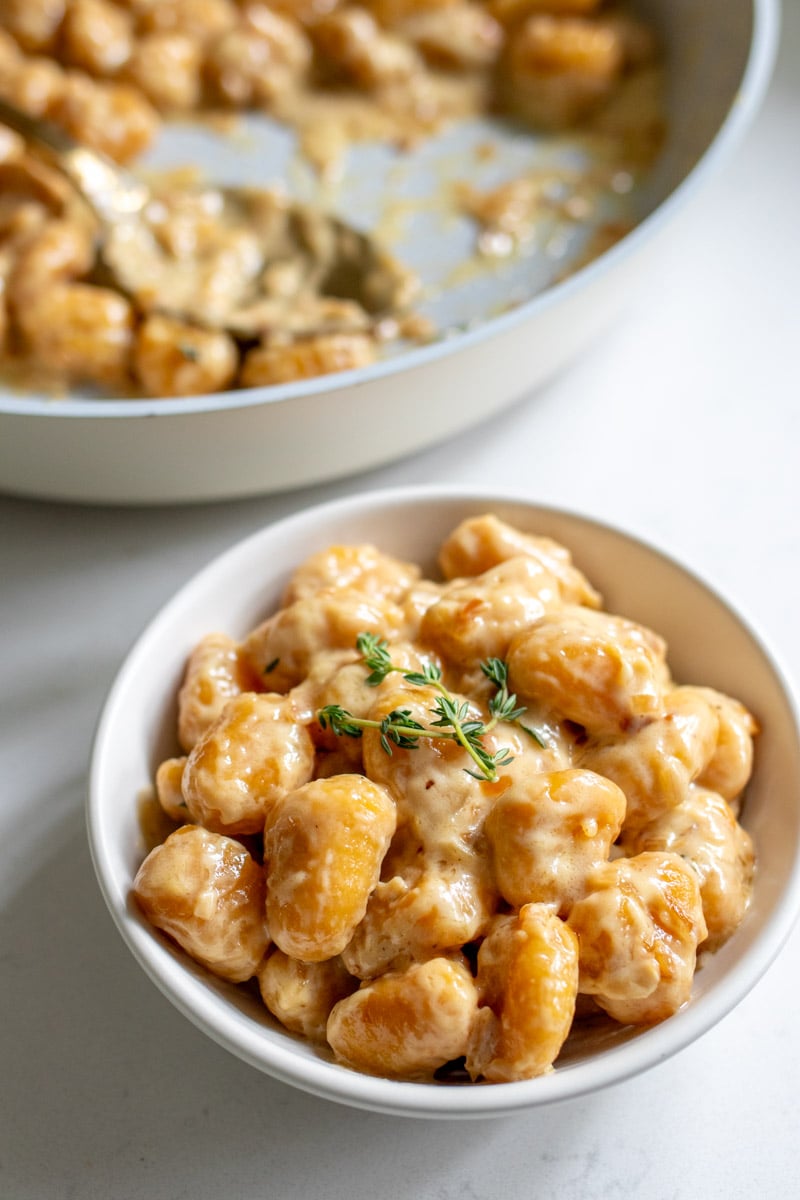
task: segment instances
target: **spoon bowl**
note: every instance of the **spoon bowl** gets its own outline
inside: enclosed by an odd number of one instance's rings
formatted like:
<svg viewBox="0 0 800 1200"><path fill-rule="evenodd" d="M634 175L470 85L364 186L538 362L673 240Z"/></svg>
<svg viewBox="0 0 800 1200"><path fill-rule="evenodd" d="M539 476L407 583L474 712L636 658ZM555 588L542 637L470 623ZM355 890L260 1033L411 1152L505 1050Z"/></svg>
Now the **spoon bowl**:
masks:
<svg viewBox="0 0 800 1200"><path fill-rule="evenodd" d="M250 187L205 187L160 193L103 155L80 144L51 123L31 116L0 98L0 121L16 131L62 174L91 211L97 223L99 270L104 282L126 294L143 313L158 312L210 328L223 329L247 341L268 333L293 338L331 332L365 329L406 309L415 292L415 277L371 237L339 219L316 208L291 201L279 191ZM178 248L167 227L173 220L195 221L189 244Z"/></svg>

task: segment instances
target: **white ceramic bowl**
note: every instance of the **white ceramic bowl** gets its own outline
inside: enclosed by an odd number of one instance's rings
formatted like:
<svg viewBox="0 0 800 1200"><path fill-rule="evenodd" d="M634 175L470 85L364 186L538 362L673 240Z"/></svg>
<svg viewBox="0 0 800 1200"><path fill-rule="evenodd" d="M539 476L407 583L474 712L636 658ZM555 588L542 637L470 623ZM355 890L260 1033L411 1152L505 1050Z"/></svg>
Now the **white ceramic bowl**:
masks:
<svg viewBox="0 0 800 1200"><path fill-rule="evenodd" d="M457 1117L496 1115L576 1096L622 1080L657 1063L690 1043L722 1018L760 978L787 937L800 903L800 746L795 705L775 661L748 624L706 584L660 552L619 531L580 516L506 498L431 488L415 488L361 495L305 511L262 530L225 553L189 582L152 622L132 650L111 691L99 725L91 772L87 827L101 889L122 936L150 978L183 1013L214 1040L264 1072L313 1093L354 1106L403 1115ZM465 516L490 510L527 530L550 535L570 547L577 563L601 590L607 607L650 625L668 639L673 673L682 681L711 685L744 700L763 726L742 820L756 842L758 862L752 906L738 932L698 973L691 1002L664 1024L646 1031L621 1030L616 1038L585 1042L560 1059L553 1073L532 1081L507 1084L451 1086L390 1081L358 1074L330 1061L311 1046L281 1030L256 999L200 969L150 927L130 900L133 877L144 854L136 798L151 783L156 765L174 750L175 697L188 652L204 633L219 629L240 637L276 605L290 570L305 556L332 543L371 541L430 570L439 541Z"/></svg>
<svg viewBox="0 0 800 1200"><path fill-rule="evenodd" d="M289 385L192 398L104 401L76 396L58 400L0 390L0 488L22 494L94 502L147 503L211 499L268 492L342 476L409 453L473 425L526 394L569 361L621 313L653 271L673 215L739 138L761 101L770 73L777 37L779 0L637 0L637 9L653 21L665 45L668 70L668 138L656 169L632 199L635 228L622 242L564 282L547 286L562 264L527 257L516 271L508 269L455 285L452 272L472 250L468 221L435 222L426 199L396 249L441 294L433 313L442 329L455 323L478 322L470 331L358 371ZM484 122L469 122L444 133L401 164L386 147L354 147L334 207L370 227L381 214L377 199L433 195L444 179L479 179L474 146L491 138L505 169L527 162L515 131ZM263 119L248 126L247 138L226 141L191 126L169 130L149 159L160 166L200 160L209 175L227 182L296 178L291 137ZM520 291L533 298L504 312ZM566 260L580 259L579 236Z"/></svg>

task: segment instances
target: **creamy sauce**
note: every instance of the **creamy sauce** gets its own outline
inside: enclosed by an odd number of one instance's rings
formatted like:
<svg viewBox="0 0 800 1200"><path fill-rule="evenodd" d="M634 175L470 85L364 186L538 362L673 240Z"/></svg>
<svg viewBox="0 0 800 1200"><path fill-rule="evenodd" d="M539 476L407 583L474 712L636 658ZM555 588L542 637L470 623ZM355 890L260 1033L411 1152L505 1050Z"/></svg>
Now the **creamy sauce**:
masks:
<svg viewBox="0 0 800 1200"><path fill-rule="evenodd" d="M415 290L414 275L369 241L313 208L294 204L278 193L257 189L226 190L207 188L194 191L167 190L150 203L143 222L118 223L109 231L101 255L142 312L161 311L176 313L203 326L225 328L244 340L272 334L310 335L317 332L367 330L373 316L395 316L408 307Z"/></svg>
<svg viewBox="0 0 800 1200"><path fill-rule="evenodd" d="M592 230L582 251L568 265L571 274L604 252L631 229L634 222L599 218L608 197L627 195L635 191L653 165L663 145L665 134L663 107L664 72L658 67L648 67L621 81L611 101L578 132L561 141L570 141L583 160L580 166L568 167L545 162L487 189L477 188L465 180L455 182L453 200L455 207L477 223L477 258L502 259L518 252L544 232L551 238L569 228L586 227Z"/></svg>
<svg viewBox="0 0 800 1200"><path fill-rule="evenodd" d="M367 95L350 92L300 90L278 100L273 114L297 131L302 153L323 177L336 178L342 169L344 155L351 143L373 141L386 143L408 152L449 123L485 112L489 102L489 88L484 77L457 77L428 72L423 75Z"/></svg>
<svg viewBox="0 0 800 1200"><path fill-rule="evenodd" d="M234 139L244 137L237 114L261 109L296 132L299 152L317 175L323 205L342 176L348 147L375 141L407 154L454 122L488 116L518 120L537 135L534 166L486 187L453 175L453 164L442 162L437 196L387 201L377 232L387 245L402 238L423 210L435 210L444 234L464 216L475 225L474 251L435 283L441 291L476 282L501 264L535 252L551 261L536 290L583 266L629 230L626 219L605 213L605 200L635 190L663 141L662 83L655 40L646 26L617 11L588 8L584 18L552 18L500 0L420 10L399 0L372 0L365 6L220 3L188 11L184 30L180 6L135 10L107 26L69 21L59 36L60 14L40 46L32 47L26 21L13 10L0 21L0 93L64 126L77 138L122 161L136 156L157 133L161 119L203 120ZM216 187L200 186L186 170L151 181L157 194L144 226L119 225L91 270L64 271L42 282L42 293L57 286L56 300L20 320L12 265L0 263L0 351L13 386L38 386L43 371L54 396L78 382L106 394L178 395L273 383L364 365L391 347L448 336L462 326L439 328L411 308L436 296L419 291L413 272L308 206L302 211L275 193L254 191L235 202ZM153 29L178 29L194 46L191 56L168 67L149 56ZM577 167L556 166L542 130L554 130L580 153ZM466 318L470 325L531 298L531 288L515 285L505 298ZM197 329L223 331L230 341L203 339L202 333L147 325L148 316L164 312ZM476 166L492 164L497 148L489 138L475 148ZM0 154L12 160L23 153L16 139L3 137ZM99 330L99 366L92 362L89 323ZM118 289L122 299L80 291L87 286ZM272 354L276 344L292 351L281 361ZM40 336L38 330L57 327L63 336ZM82 317L92 299L98 312Z"/></svg>
<svg viewBox="0 0 800 1200"><path fill-rule="evenodd" d="M689 1000L699 944L716 948L735 932L750 902L753 846L724 797L692 782L706 773L733 799L749 778L755 722L741 704L708 689L674 686L666 666L666 646L655 633L600 609L600 596L558 542L522 532L487 514L462 521L439 548L444 581L421 579L421 569L366 545L332 546L301 563L289 579L281 607L238 642L212 634L195 649L178 700L179 728L192 728L198 738L180 778L190 826L172 835L142 864L134 890L151 921L224 978L241 977L243 959L258 978L265 1005L288 1029L326 1038L338 1061L375 1074L428 1079L453 1060L464 1059L471 1079L492 1082L532 1078L549 1070L574 1030L565 1054L624 1038L623 1026L663 1021ZM206 864L212 853L242 863L238 837L264 827L263 853L254 853L266 890L266 927L278 953L274 972L246 956L265 911L260 890L224 923L225 881L208 886ZM177 923L169 863L182 872L192 920ZM292 986L314 963L310 1025ZM217 806L211 827L229 836L210 840L207 809L199 802L197 766L204 759L203 788ZM454 728L469 722L491 762L471 756ZM291 726L309 749L298 776L290 760ZM267 746L263 712L278 707L284 728ZM266 765L283 782L267 794L251 785ZM508 577L525 587L529 605L508 607ZM633 788L639 775L650 779L646 822ZM662 786L676 755L687 767L670 794ZM508 705L498 714L498 655ZM262 713L260 720L243 726L239 710ZM283 690L283 696L242 691L249 686ZM686 709L698 717L677 727L676 714ZM643 686L654 691L646 711L641 704Z"/></svg>

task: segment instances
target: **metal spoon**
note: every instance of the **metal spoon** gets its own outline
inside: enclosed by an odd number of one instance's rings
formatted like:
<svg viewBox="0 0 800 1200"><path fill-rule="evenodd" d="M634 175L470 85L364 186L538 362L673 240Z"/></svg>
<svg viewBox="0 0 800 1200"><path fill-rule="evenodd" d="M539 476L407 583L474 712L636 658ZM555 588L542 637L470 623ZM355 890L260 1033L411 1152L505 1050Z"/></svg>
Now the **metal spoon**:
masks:
<svg viewBox="0 0 800 1200"><path fill-rule="evenodd" d="M197 255L173 252L163 237L175 196L159 198L137 177L99 153L80 144L48 121L33 118L0 98L0 121L16 131L64 176L92 211L98 226L98 256L101 278L129 296L142 311L164 313L209 327L226 329L244 340L275 332L292 337L368 327L407 308L415 292L415 277L375 241L338 218L263 189L218 187L184 191L187 204L201 206L213 235ZM215 222L220 231L214 242Z"/></svg>

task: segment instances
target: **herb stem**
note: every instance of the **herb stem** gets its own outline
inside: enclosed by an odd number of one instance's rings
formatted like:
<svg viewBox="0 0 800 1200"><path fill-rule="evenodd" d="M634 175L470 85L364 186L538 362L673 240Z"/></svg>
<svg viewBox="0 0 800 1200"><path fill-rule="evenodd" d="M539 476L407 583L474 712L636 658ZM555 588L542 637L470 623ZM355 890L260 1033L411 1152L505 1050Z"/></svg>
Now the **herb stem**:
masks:
<svg viewBox="0 0 800 1200"><path fill-rule="evenodd" d="M378 687L390 673L399 673L406 682L416 686L432 688L439 695L430 713L437 718L426 727L413 718L410 709L394 710L380 721L358 718L336 704L319 709L317 716L323 728L330 727L335 735L361 737L364 729L379 730L383 749L391 755L391 743L406 749L414 749L420 737L457 741L478 767L478 772L465 768L468 774L491 781L497 780L497 768L514 761L510 751L503 747L493 755L481 740L502 721L516 723L542 746L543 742L536 732L523 725L519 720L526 708L516 706L516 696L509 694L507 665L502 659L493 658L480 663L481 670L497 689L489 702L490 719L485 723L471 715L469 701L456 699L443 682L441 668L429 662L422 671L406 671L392 662L389 643L375 634L365 632L358 635L356 645L369 672L365 682L371 687Z"/></svg>
<svg viewBox="0 0 800 1200"><path fill-rule="evenodd" d="M463 747L474 761L482 773L488 780L494 782L497 778L497 771L493 764L489 767L486 760L481 758L476 752L474 747L467 738L458 720L454 720L453 723L455 738ZM489 727L484 725L483 733L487 732Z"/></svg>
<svg viewBox="0 0 800 1200"><path fill-rule="evenodd" d="M448 735L450 739L458 741L467 752L485 776L493 782L497 776L496 771L492 766L490 775L485 761L477 754L475 749L465 734L458 716L454 712L450 719L455 733ZM453 698L451 694L441 681L435 678L430 678L427 683L453 705ZM497 723L495 718L486 725L482 725L482 733L486 733Z"/></svg>
<svg viewBox="0 0 800 1200"><path fill-rule="evenodd" d="M361 729L373 729L385 733L395 733L404 737L411 736L418 738L423 737L431 739L461 740L454 731L422 727L418 728L400 723L389 721L379 721L363 718L358 718L348 713L347 720L349 724ZM318 714L328 715L325 709L321 709Z"/></svg>

